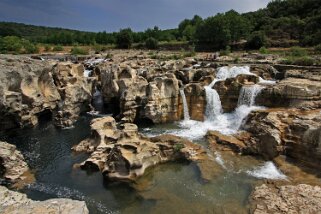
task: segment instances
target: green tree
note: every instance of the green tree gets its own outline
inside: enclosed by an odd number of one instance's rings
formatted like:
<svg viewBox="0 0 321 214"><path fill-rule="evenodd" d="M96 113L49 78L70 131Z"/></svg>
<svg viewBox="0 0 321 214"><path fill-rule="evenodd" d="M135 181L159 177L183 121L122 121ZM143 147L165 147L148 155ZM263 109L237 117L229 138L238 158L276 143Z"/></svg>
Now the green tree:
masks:
<svg viewBox="0 0 321 214"><path fill-rule="evenodd" d="M267 45L267 39L265 33L261 31L254 31L249 37L247 43L247 48L252 49L258 49Z"/></svg>
<svg viewBox="0 0 321 214"><path fill-rule="evenodd" d="M133 41L133 33L131 29L129 28L125 29L121 29L116 38L116 41L117 47L123 49L127 49L131 48Z"/></svg>
<svg viewBox="0 0 321 214"><path fill-rule="evenodd" d="M157 49L158 47L158 40L154 39L156 38L151 37L149 38L145 41L145 44L146 48L151 49Z"/></svg>

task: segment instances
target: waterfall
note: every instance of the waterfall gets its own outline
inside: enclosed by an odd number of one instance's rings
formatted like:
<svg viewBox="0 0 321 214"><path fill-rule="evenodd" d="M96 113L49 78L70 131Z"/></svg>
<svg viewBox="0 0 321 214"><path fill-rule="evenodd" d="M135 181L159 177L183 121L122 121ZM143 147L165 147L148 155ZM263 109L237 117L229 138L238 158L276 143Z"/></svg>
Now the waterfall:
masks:
<svg viewBox="0 0 321 214"><path fill-rule="evenodd" d="M213 87L217 82L226 80L228 78L235 77L240 74L255 75L249 71L249 67L245 66L246 67L225 67L219 68L216 77L209 85L204 87L206 94L206 102L205 121L201 122L199 121L187 120L189 121L183 120L180 124L181 129L177 130L173 130L169 132L178 136L186 137L192 140L202 138L206 134L208 130L214 130L226 135L229 135L237 133L245 119L249 114L253 110L261 109L263 107L255 106L255 97L259 94L263 87L259 85L255 85L242 88L239 97L238 106L233 112L224 114L221 101L218 93ZM188 109L185 106L184 109Z"/></svg>
<svg viewBox="0 0 321 214"><path fill-rule="evenodd" d="M255 103L256 96L260 93L263 88L263 87L258 85L255 85L251 86L243 86L241 89L240 94L238 100L238 106L245 105L249 106L249 107L254 105Z"/></svg>
<svg viewBox="0 0 321 214"><path fill-rule="evenodd" d="M205 111L206 120L213 121L217 118L216 117L222 113L222 106L220 98L218 93L214 88L213 90L210 86L206 86L205 88L207 105L206 106L206 113ZM213 82L216 81L215 79Z"/></svg>
<svg viewBox="0 0 321 214"><path fill-rule="evenodd" d="M183 104L184 116L184 120L190 120L189 112L186 98L184 91L184 89L180 89L180 94L182 98Z"/></svg>
<svg viewBox="0 0 321 214"><path fill-rule="evenodd" d="M205 87L206 95L206 99L207 103L205 115L207 120L211 121L215 120L215 118L223 112L222 107L221 101L219 95L215 89L212 89L216 82L220 81L225 80L229 78L235 77L240 74L245 74L254 75L254 74L250 72L250 68L248 66L240 67L232 66L234 67L223 67L219 68L215 78L209 85Z"/></svg>
<svg viewBox="0 0 321 214"><path fill-rule="evenodd" d="M216 73L216 78L219 80L226 80L228 78L233 78L241 74L254 75L256 75L250 72L250 67L248 66L238 67L234 66L232 67L223 67L219 68L217 74Z"/></svg>

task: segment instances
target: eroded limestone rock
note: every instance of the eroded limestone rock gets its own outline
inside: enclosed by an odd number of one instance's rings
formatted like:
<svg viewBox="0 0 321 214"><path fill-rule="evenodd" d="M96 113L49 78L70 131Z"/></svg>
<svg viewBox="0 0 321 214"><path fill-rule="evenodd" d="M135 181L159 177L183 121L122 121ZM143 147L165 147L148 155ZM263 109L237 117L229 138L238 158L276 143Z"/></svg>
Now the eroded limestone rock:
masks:
<svg viewBox="0 0 321 214"><path fill-rule="evenodd" d="M7 189L6 187L0 186L0 214L42 214L46 213L57 214L88 214L89 212L85 203L86 202L67 199L62 199L64 198L56 199L51 199L44 201L34 201L30 199L24 194L12 191Z"/></svg>
<svg viewBox="0 0 321 214"><path fill-rule="evenodd" d="M275 186L264 184L263 185L256 187L255 190L252 194L250 202L251 206L251 213L257 214L282 213L319 213L321 209L321 186L313 186L304 184L294 185Z"/></svg>
<svg viewBox="0 0 321 214"><path fill-rule="evenodd" d="M134 180L144 174L146 168L165 162L182 159L197 162L201 169L202 164L207 164L208 158L204 149L200 146L180 137L169 135L165 135L149 138L138 133L138 129L135 124L127 123L121 124L118 128L115 120L111 117L106 117L93 120L91 124L92 132L91 137L82 142L78 145L74 147L74 151L83 151L91 153L89 158L81 164L81 168L101 171L106 178L112 180ZM210 175L204 175L203 179L209 179Z"/></svg>
<svg viewBox="0 0 321 214"><path fill-rule="evenodd" d="M2 179L6 182L9 182L10 184L14 184L20 187L21 186L28 183L33 181L33 177L30 173L29 167L28 166L24 159L23 155L16 148L16 146L3 142L0 141L0 179Z"/></svg>
<svg viewBox="0 0 321 214"><path fill-rule="evenodd" d="M58 108L55 115L55 124L60 127L67 127L71 126L79 117L80 113L85 112L90 110L90 106L92 97L93 79L89 78L84 78L83 73L84 73L84 69L83 65L68 63L60 63L53 67L53 77L59 93L62 99L59 103Z"/></svg>
<svg viewBox="0 0 321 214"><path fill-rule="evenodd" d="M51 72L52 63L31 59L27 57L17 56L2 55L0 59L0 130L5 130L22 127L31 127L38 124L38 117L47 111L53 111L61 99L60 95L54 83Z"/></svg>

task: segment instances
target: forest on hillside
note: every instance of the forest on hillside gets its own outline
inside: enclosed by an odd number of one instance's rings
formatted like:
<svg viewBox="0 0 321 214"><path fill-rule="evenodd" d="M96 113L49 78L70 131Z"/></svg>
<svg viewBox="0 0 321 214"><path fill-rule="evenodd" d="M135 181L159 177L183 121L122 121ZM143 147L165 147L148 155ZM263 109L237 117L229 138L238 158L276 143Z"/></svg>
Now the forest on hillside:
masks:
<svg viewBox="0 0 321 214"><path fill-rule="evenodd" d="M157 49L159 42L169 42L182 41L187 43L199 50L219 50L224 49L228 46L239 48L254 49L258 49L264 47L317 46L321 41L321 0L273 0L268 4L266 8L252 12L241 14L233 10L203 19L196 14L192 19L186 19L181 22L176 29L162 30L158 27L149 28L142 32L134 32L131 28L122 29L118 32L87 32L58 28L42 27L23 24L6 22L0 22L0 50L6 50L12 42L19 43L18 46L26 47L32 50L33 45L39 43L57 45L91 45L95 44L108 45L115 45L120 48L131 48L133 43L140 44L146 48Z"/></svg>

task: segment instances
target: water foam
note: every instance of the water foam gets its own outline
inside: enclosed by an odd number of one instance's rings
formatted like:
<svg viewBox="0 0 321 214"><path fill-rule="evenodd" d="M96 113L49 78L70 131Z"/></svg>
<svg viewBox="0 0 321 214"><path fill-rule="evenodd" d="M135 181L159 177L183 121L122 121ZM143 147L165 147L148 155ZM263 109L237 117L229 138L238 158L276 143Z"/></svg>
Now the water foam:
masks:
<svg viewBox="0 0 321 214"><path fill-rule="evenodd" d="M252 170L248 170L247 173L248 174L254 177L261 179L265 179L280 180L286 180L287 178L286 174L285 176L280 170L279 171L272 161L267 161L269 162L265 162L263 165L256 168Z"/></svg>
<svg viewBox="0 0 321 214"><path fill-rule="evenodd" d="M89 77L92 71L90 70L86 70L88 69L84 70L84 74L83 72L84 77Z"/></svg>
<svg viewBox="0 0 321 214"><path fill-rule="evenodd" d="M84 201L88 204L90 204L96 207L100 212L105 213L110 213L110 214L119 212L112 211L108 208L103 205L101 201L97 201L87 196L81 192L77 190L62 186L51 184L38 183L34 183L26 186L27 189L35 191L42 192L48 194L53 195L59 198L70 198Z"/></svg>

